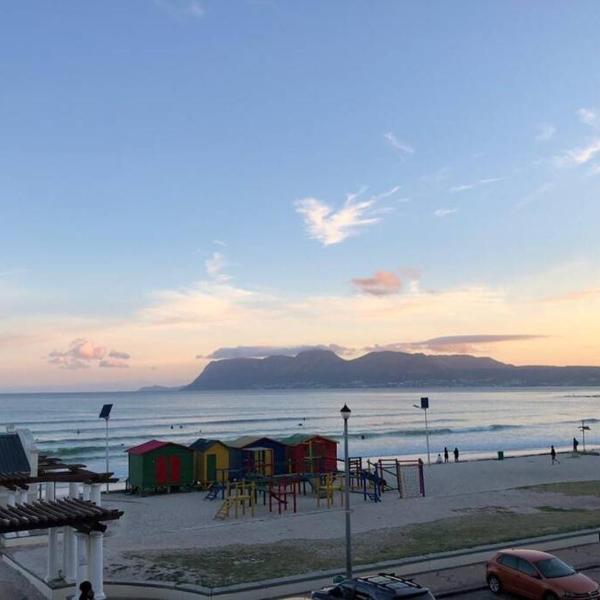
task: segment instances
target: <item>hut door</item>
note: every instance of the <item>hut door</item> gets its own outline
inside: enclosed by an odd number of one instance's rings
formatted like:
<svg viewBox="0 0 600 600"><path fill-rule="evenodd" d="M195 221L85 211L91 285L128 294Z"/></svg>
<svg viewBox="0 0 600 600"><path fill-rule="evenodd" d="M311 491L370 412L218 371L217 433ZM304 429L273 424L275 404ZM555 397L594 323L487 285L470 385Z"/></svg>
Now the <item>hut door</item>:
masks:
<svg viewBox="0 0 600 600"><path fill-rule="evenodd" d="M171 482L175 483L179 483L181 478L181 458L176 455L170 457L171 477Z"/></svg>
<svg viewBox="0 0 600 600"><path fill-rule="evenodd" d="M216 471L216 454L206 454L207 478L207 482L213 482L217 480Z"/></svg>
<svg viewBox="0 0 600 600"><path fill-rule="evenodd" d="M163 456L157 456L155 465L156 471L156 483L159 485L163 485L167 483L167 457Z"/></svg>

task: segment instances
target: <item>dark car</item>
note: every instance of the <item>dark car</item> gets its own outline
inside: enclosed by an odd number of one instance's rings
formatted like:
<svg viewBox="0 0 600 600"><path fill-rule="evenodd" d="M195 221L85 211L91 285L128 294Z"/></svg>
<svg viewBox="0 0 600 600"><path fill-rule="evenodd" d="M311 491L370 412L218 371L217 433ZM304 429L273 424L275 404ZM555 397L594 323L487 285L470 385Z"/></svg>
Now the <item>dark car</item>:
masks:
<svg viewBox="0 0 600 600"><path fill-rule="evenodd" d="M508 591L533 600L557 600L565 598L590 599L600 599L600 586L596 581L577 571L553 555L541 551L525 549L507 549L497 553L492 560L487 563L487 580L490 590L495 593L502 591Z"/></svg>
<svg viewBox="0 0 600 600"><path fill-rule="evenodd" d="M436 600L429 590L410 580L387 573L381 573L375 576L354 578L350 580L345 580L334 586L313 592L311 598L318 600L338 599L349 600L394 600L399 599Z"/></svg>

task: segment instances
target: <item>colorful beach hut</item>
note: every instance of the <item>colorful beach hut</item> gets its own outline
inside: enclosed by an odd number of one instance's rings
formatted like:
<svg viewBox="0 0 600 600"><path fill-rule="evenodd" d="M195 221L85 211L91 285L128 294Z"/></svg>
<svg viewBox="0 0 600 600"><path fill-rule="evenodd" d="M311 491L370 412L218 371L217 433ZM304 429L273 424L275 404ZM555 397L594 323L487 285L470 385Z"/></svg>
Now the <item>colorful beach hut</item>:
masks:
<svg viewBox="0 0 600 600"><path fill-rule="evenodd" d="M288 461L291 472L298 473L329 473L337 471L337 447L338 443L335 439L320 435L304 434L296 434L285 438L279 438L278 441L284 444L288 447Z"/></svg>
<svg viewBox="0 0 600 600"><path fill-rule="evenodd" d="M185 446L171 442L167 442L156 440L152 440L128 449L129 470L128 485L129 489L134 492L161 491L168 491L188 485L192 485L194 480L193 461L193 450Z"/></svg>
<svg viewBox="0 0 600 600"><path fill-rule="evenodd" d="M242 451L242 467L245 473L254 473L265 476L289 473L287 462L287 446L277 440L266 437L247 436L243 436L227 443L232 448L236 448Z"/></svg>
<svg viewBox="0 0 600 600"><path fill-rule="evenodd" d="M232 467L231 462L232 454L240 454L240 450L236 449L231 449L221 441L200 438L189 446L194 452L194 468L195 480L203 486L207 486L218 481L223 482L228 481L232 478L230 470L239 468L239 466ZM234 463L239 463L239 461L234 461Z"/></svg>

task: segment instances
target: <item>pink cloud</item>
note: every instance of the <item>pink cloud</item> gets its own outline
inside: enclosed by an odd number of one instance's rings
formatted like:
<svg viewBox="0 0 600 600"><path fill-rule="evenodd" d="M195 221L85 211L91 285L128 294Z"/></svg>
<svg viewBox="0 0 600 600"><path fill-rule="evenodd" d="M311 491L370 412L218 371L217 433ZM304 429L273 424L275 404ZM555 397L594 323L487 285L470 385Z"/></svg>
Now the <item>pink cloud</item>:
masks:
<svg viewBox="0 0 600 600"><path fill-rule="evenodd" d="M126 361L130 357L129 353L113 350L110 351L104 346L97 345L90 340L83 338L77 338L71 342L68 349L64 351L55 350L49 353L46 358L49 364L55 365L60 368L74 370L88 368L95 363L102 367L128 367Z"/></svg>
<svg viewBox="0 0 600 600"><path fill-rule="evenodd" d="M402 282L396 274L390 271L377 271L372 277L366 278L354 278L352 282L361 292L377 296L382 296L395 294L400 292L402 288Z"/></svg>

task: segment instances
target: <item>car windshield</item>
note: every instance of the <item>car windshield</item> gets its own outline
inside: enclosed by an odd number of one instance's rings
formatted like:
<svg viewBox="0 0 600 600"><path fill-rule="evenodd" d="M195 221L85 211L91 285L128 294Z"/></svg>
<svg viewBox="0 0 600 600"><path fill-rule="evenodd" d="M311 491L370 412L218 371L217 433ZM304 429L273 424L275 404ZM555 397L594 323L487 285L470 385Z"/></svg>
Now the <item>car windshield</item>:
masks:
<svg viewBox="0 0 600 600"><path fill-rule="evenodd" d="M557 558L548 558L535 563L537 567L544 577L549 578L555 578L569 576L575 574L575 570L564 562Z"/></svg>

